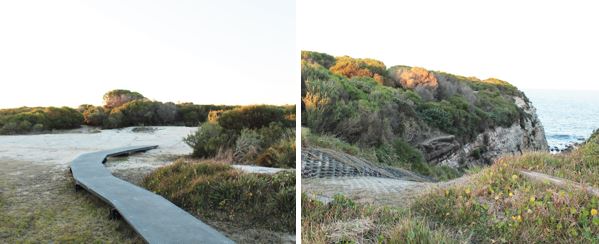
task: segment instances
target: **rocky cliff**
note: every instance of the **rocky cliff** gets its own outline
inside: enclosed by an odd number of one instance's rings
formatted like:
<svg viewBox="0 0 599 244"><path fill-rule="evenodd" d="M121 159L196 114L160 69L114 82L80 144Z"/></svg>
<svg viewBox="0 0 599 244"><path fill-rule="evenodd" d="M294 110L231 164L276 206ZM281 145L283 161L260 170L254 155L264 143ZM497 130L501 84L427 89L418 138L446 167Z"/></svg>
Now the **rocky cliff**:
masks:
<svg viewBox="0 0 599 244"><path fill-rule="evenodd" d="M495 159L501 155L508 154L520 154L526 151L548 151L548 146L543 127L532 104L521 97L515 96L513 98L517 106L523 111L525 116L519 121L515 122L510 127L498 127L486 130L482 133L478 134L475 139L471 142L461 145L455 140L453 136L437 137L425 141L418 146L427 153L427 158L430 162L434 162L452 167L469 166L479 164L490 164Z"/></svg>
<svg viewBox="0 0 599 244"><path fill-rule="evenodd" d="M302 52L302 124L318 135L335 137L348 144L357 147L357 152L372 161L383 165L408 168L423 174L435 174L434 169L428 166L448 166L456 168L478 164L489 164L500 155L520 153L527 151L548 149L543 128L532 105L523 92L507 82L495 78L481 79L428 70L424 68L399 65L387 68L383 62L371 59L352 58L347 56L335 57L322 53Z"/></svg>

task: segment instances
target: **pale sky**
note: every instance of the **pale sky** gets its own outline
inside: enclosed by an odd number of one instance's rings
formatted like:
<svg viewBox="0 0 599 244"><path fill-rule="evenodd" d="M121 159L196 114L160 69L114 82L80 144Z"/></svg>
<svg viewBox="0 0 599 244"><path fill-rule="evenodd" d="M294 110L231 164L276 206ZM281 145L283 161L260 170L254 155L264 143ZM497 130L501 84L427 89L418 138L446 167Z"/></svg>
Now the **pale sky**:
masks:
<svg viewBox="0 0 599 244"><path fill-rule="evenodd" d="M428 0L406 1L300 0L298 4L298 44L301 49L325 52L335 56L346 55L355 57L380 59L389 67L398 64L423 67L432 70L439 70L461 75L483 78L494 77L505 80L523 89L550 89L599 90L599 79L597 75L599 52L599 8L590 1L516 1L512 0L492 1L471 0L433 1Z"/></svg>
<svg viewBox="0 0 599 244"><path fill-rule="evenodd" d="M0 107L35 106L77 106L84 103L101 104L102 95L109 90L117 88L135 90L152 99L163 101L188 101L204 104L294 104L299 96L298 68L299 56L295 41L295 0L285 0L161 1L136 0L132 1L59 1L0 1Z"/></svg>

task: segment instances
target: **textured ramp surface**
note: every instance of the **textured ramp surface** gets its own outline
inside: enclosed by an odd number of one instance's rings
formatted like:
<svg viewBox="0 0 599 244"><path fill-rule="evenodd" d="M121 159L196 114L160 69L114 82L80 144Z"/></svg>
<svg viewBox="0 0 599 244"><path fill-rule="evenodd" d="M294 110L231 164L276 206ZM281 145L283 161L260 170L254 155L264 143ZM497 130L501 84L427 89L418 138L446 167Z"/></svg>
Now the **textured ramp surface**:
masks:
<svg viewBox="0 0 599 244"><path fill-rule="evenodd" d="M407 170L396 168L377 165L364 159L353 156L346 153L335 151L330 149L318 148L302 148L301 161L302 178L325 178L348 177L356 177L360 176L369 177L377 177L398 179L422 182L428 182L430 179L425 178Z"/></svg>
<svg viewBox="0 0 599 244"><path fill-rule="evenodd" d="M127 155L131 153L147 151L155 148L158 146L132 146L90 153L82 154L71 162L71 170L76 183L114 207L126 222L149 243L234 243L231 240L164 198L135 185L114 177L103 165L107 157L114 156Z"/></svg>

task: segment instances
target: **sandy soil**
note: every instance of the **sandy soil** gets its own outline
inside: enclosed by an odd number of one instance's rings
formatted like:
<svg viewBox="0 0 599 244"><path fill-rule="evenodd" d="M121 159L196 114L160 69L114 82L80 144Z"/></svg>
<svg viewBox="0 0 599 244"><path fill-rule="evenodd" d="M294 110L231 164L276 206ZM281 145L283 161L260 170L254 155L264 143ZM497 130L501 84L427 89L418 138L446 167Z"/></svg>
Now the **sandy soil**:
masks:
<svg viewBox="0 0 599 244"><path fill-rule="evenodd" d="M197 129L193 127L158 127L154 132L132 132L132 127L122 129L104 130L98 133L72 133L29 135L0 136L0 158L27 161L37 164L51 165L57 168L67 168L69 161L82 153L95 151L125 146L153 144L159 145L159 148L148 152L131 157L132 163L119 166L120 167L133 167L137 165L141 167L151 167L156 166L157 162L152 160L150 162L135 158L151 159L155 158L159 162L161 157L172 155L189 154L192 150L181 139Z"/></svg>
<svg viewBox="0 0 599 244"><path fill-rule="evenodd" d="M0 136L0 200L4 202L2 207L7 211L15 210L15 214L23 214L15 209L31 212L35 212L46 203L62 203L56 205L56 209L77 197L90 198L85 194L74 195L67 186L69 180L67 172L70 160L83 153L125 146L140 145L160 145L157 149L127 157L110 158L106 163L106 167L116 176L138 185L144 175L156 168L169 163L179 156L192 153L192 149L182 141L182 138L195 131L196 127L170 127L164 126L149 130L134 132L132 128L101 130L90 128L35 135ZM230 227L225 223L208 223L218 227L238 242L245 243L250 243L258 240L270 242L293 242L295 236L282 233L270 232L262 230L242 230ZM112 221L109 229L102 230L106 236L117 236L118 240L139 241L135 234L131 234L126 224L120 223L116 224L112 223L121 221ZM249 172L274 173L279 170L246 165L233 167ZM106 208L102 203L95 200L86 199L87 202L91 201L97 208ZM109 221L106 214L103 220L95 221L98 225L106 226L105 221ZM3 235L11 235L0 231L0 243ZM79 212L76 216L89 215L85 212ZM49 231L51 227L44 227L42 231ZM88 222L95 220L87 216ZM14 237L6 236L7 240ZM116 231L120 233L110 233Z"/></svg>

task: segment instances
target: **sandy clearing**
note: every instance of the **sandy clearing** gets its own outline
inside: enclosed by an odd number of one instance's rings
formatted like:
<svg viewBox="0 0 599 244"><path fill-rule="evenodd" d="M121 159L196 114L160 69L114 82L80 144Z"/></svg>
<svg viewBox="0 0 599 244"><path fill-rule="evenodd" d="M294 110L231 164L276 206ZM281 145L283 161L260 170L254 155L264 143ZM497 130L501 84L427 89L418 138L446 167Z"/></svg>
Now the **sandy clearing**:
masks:
<svg viewBox="0 0 599 244"><path fill-rule="evenodd" d="M197 127L175 127L163 126L158 128L153 132L149 133L141 132L136 133L131 131L133 127L119 129L103 130L98 133L77 133L26 135L0 136L0 159L7 160L15 160L26 161L38 164L53 165L59 168L66 168L70 160L82 153L108 149L118 147L137 145L155 144L160 146L158 149L145 152L146 158L155 157L159 155L172 155L187 154L191 153L192 149L182 141L182 138L195 131ZM140 155L136 155L131 157L133 162Z"/></svg>

